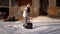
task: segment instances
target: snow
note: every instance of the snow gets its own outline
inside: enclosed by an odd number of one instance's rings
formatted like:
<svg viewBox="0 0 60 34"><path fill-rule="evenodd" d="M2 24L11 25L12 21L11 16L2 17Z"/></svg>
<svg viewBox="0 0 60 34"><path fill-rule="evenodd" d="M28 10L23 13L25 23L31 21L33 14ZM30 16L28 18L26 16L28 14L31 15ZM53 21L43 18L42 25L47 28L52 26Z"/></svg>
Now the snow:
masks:
<svg viewBox="0 0 60 34"><path fill-rule="evenodd" d="M24 23L19 21L15 21L17 22L0 22L0 34L60 34L60 23L33 23L33 29L25 29L23 26Z"/></svg>
<svg viewBox="0 0 60 34"><path fill-rule="evenodd" d="M35 22L45 22L43 23L48 22L46 23L50 22L53 23L51 22L56 23L56 22L60 23L60 19L58 18L53 18L46 16L39 16L34 18L30 21Z"/></svg>

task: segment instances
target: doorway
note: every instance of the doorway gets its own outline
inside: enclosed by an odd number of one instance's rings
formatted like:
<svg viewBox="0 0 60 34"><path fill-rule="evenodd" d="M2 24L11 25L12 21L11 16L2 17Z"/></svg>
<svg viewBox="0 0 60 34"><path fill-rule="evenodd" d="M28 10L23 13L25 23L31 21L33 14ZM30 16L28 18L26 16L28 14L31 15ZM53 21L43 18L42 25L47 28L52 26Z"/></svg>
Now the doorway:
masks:
<svg viewBox="0 0 60 34"><path fill-rule="evenodd" d="M1 7L0 10L0 12L2 16L0 17L4 18L7 18L9 15L9 8L7 8Z"/></svg>
<svg viewBox="0 0 60 34"><path fill-rule="evenodd" d="M49 0L40 0L39 4L40 2L40 7L39 12L40 10L39 15L48 15L48 10L47 12L49 2L47 1Z"/></svg>

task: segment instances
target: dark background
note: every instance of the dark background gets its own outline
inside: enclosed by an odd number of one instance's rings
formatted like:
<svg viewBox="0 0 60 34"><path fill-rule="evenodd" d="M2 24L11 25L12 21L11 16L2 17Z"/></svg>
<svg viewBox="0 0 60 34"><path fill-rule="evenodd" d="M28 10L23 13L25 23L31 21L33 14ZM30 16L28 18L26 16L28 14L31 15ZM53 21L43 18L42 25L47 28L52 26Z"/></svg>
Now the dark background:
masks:
<svg viewBox="0 0 60 34"><path fill-rule="evenodd" d="M6 13L6 15L2 15L5 17L2 18L7 18L9 15L9 8L2 8L4 7L0 8L0 12L4 13L5 11Z"/></svg>
<svg viewBox="0 0 60 34"><path fill-rule="evenodd" d="M60 0L56 0L56 6L59 7L60 7Z"/></svg>

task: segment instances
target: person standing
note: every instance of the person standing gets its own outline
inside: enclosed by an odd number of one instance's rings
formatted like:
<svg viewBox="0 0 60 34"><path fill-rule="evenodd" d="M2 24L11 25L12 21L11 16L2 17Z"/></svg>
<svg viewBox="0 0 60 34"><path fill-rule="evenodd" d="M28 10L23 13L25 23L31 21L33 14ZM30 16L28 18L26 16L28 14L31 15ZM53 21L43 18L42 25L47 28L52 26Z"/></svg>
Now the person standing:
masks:
<svg viewBox="0 0 60 34"><path fill-rule="evenodd" d="M27 14L26 10L27 12L27 8L26 6L23 12L23 14L24 22L27 23Z"/></svg>
<svg viewBox="0 0 60 34"><path fill-rule="evenodd" d="M30 17L30 7L29 3L28 3L23 12L24 21L25 23L29 23L30 21L29 22L30 18L29 15Z"/></svg>
<svg viewBox="0 0 60 34"><path fill-rule="evenodd" d="M27 7L27 20L29 24L30 22L30 4L28 2Z"/></svg>
<svg viewBox="0 0 60 34"><path fill-rule="evenodd" d="M32 23L30 23L30 7L29 2L25 8L24 13L23 11L23 15L25 23L26 24L23 24L24 27L28 29L32 29L33 27Z"/></svg>

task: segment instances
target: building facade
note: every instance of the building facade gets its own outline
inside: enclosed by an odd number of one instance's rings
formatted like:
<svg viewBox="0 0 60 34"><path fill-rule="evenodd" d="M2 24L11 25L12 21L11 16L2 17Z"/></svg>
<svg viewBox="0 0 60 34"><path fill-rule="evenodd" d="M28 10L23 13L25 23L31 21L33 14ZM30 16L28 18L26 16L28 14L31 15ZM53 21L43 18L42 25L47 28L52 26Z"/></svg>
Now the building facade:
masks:
<svg viewBox="0 0 60 34"><path fill-rule="evenodd" d="M59 5L60 5L60 4L56 3L60 0L9 0L9 15L11 16L15 16L17 18L22 16L24 8L25 8L28 3L30 4L30 11L31 9L30 14L31 17L40 16L42 15L43 17L43 15L48 16L55 16L60 17L60 6L56 6Z"/></svg>
<svg viewBox="0 0 60 34"><path fill-rule="evenodd" d="M21 13L19 12L22 12L29 1L31 4L30 3L31 7L30 5L31 11L31 16L39 16L41 11L39 10L42 8L42 10L46 10L46 8L43 8L47 6L45 6L46 4L46 2L47 0L42 1L43 3L42 7L41 6L41 2L40 1L42 0L29 0L31 1L25 0L27 1L22 0L21 1L17 1L18 3L18 5L14 6L11 7L17 10L14 11L19 11L18 12L19 16ZM48 12L48 16L49 15L51 11L51 15L52 14L59 16L60 11L58 10L60 10L59 7L56 6L56 0L49 0L48 1L47 11L45 12ZM12 8L12 13L14 10ZM16 14L15 12L14 16ZM45 2L45 5L44 4Z"/></svg>

